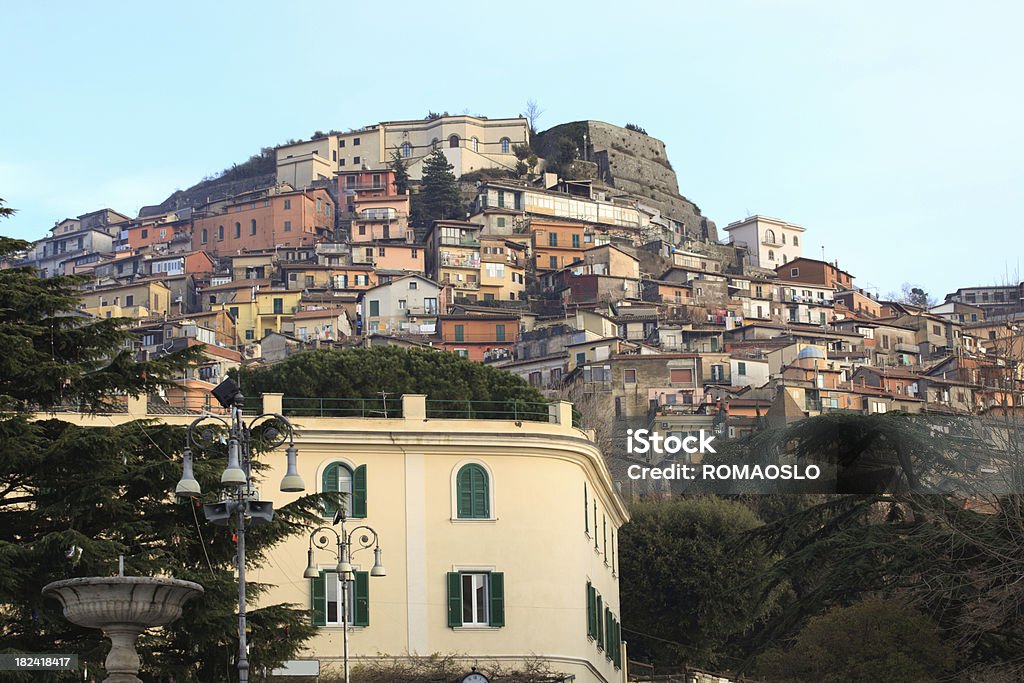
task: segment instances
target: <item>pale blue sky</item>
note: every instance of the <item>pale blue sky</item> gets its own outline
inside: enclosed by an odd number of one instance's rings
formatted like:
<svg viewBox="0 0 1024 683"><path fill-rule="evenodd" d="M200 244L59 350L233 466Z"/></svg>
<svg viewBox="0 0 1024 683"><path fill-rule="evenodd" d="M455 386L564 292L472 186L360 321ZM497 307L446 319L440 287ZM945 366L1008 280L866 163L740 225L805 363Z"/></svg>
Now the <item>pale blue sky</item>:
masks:
<svg viewBox="0 0 1024 683"><path fill-rule="evenodd" d="M544 111L539 127L590 117L621 125L633 121L665 142L681 188L720 228L752 212L775 216L807 227L806 255L839 260L860 286L895 291L904 282L919 283L938 298L959 286L989 284L1020 275L1024 225L1017 204L1024 182L1023 50L1017 33L1024 20L1024 5L1012 2L821 2L817 0L726 2L517 2L157 3L5 2L0 33L3 97L0 113L0 195L20 214L0 225L0 233L38 239L59 219L107 206L130 215L267 146L323 130L422 116L431 110L514 117L532 97Z"/></svg>

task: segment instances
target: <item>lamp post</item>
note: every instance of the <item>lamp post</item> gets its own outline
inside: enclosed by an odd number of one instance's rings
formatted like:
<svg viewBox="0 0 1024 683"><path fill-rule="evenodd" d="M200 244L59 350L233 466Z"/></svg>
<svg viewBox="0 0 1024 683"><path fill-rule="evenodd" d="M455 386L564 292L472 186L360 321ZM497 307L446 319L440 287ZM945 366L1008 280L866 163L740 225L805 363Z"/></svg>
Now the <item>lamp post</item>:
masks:
<svg viewBox="0 0 1024 683"><path fill-rule="evenodd" d="M328 533L334 536L336 547L335 553L338 559L336 570L341 584L341 618L343 629L343 657L344 683L349 683L348 626L348 582L352 573L351 557L353 553L373 547L374 555L374 563L369 573L371 577L386 577L386 571L381 562L381 553L377 531L368 526L359 525L346 533L344 511L340 509L334 523L340 522L340 532L329 526L322 526L310 532L307 567L302 577L314 580L320 576L314 560L314 548L326 549L331 541Z"/></svg>
<svg viewBox="0 0 1024 683"><path fill-rule="evenodd" d="M230 421L215 415L204 415L193 421L187 429L186 444L183 454L183 474L175 489L176 495L184 497L198 497L202 490L194 476L191 447L207 448L217 441L214 423L200 427L205 422L218 423L227 430L228 463L221 477L221 484L229 488L221 502L204 504L204 513L208 521L227 527L233 514L236 520L236 560L238 572L239 648L237 665L240 683L248 683L249 666L247 654L246 620L245 527L247 522L254 525L269 524L273 517L273 504L269 501L258 500L258 492L252 487L251 470L252 445L255 438L260 447L271 450L287 442L287 470L279 488L284 492L300 492L306 490L297 470L297 450L294 444L294 430L290 422L281 415L270 413L258 415L247 423L242 417L243 396L237 384L228 377L211 392L221 405L230 410Z"/></svg>

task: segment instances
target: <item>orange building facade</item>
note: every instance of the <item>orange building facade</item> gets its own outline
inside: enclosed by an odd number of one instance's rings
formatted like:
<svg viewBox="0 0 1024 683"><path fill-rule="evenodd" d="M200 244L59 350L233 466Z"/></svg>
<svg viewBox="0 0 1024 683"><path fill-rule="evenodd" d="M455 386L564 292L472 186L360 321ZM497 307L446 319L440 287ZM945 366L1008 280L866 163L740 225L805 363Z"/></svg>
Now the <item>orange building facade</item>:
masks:
<svg viewBox="0 0 1024 683"><path fill-rule="evenodd" d="M272 249L276 247L309 245L331 234L334 227L335 203L326 189L318 188L296 191L278 188L244 194L229 201L207 206L197 212L192 231L192 245L194 249L204 250L217 255L235 254L244 250Z"/></svg>

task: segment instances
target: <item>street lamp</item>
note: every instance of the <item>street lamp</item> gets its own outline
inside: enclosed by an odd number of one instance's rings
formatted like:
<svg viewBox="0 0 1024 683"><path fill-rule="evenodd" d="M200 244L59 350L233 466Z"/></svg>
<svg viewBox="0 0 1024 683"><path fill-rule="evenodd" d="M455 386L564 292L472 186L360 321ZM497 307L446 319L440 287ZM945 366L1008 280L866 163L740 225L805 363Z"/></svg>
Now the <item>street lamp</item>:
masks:
<svg viewBox="0 0 1024 683"><path fill-rule="evenodd" d="M221 405L230 410L230 421L214 415L205 415L194 420L187 429L186 444L183 454L183 474L174 491L180 497L198 497L202 490L193 473L192 446L202 449L212 446L217 440L216 425L210 424L199 427L203 422L219 422L227 431L228 462L221 476L221 484L230 488L222 501L204 504L204 513L208 521L225 526L230 524L232 514L236 519L236 559L238 572L239 642L238 666L239 683L248 683L249 664L247 656L245 574L245 527L247 522L256 525L271 523L273 516L273 502L258 500L258 492L252 487L251 470L252 445L254 440L262 449L271 450L287 442L287 470L279 488L284 492L300 492L306 490L297 469L297 450L294 444L294 430L290 422L281 415L270 413L258 415L247 423L242 418L243 395L235 382L228 377L211 392Z"/></svg>
<svg viewBox="0 0 1024 683"><path fill-rule="evenodd" d="M386 577L386 571L381 561L381 551L377 532L369 526L361 525L347 532L345 528L345 518L343 510L339 510L334 523L340 523L340 533L331 526L321 526L310 533L307 566L303 574L303 578L314 579L320 577L314 558L314 548L327 549L331 541L328 533L334 536L336 548L335 554L338 559L336 571L341 582L341 611L343 631L343 655L344 683L349 683L348 626L348 582L353 570L350 560L353 553L373 547L374 563L369 573L371 577Z"/></svg>

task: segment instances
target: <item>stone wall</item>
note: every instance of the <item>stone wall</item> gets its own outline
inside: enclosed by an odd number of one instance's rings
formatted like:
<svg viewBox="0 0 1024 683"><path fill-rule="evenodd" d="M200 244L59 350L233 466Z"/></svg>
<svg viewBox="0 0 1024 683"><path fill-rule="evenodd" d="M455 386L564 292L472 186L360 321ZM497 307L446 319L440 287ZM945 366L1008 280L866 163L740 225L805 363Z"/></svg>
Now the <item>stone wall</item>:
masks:
<svg viewBox="0 0 1024 683"><path fill-rule="evenodd" d="M684 224L687 235L700 239L718 241L717 230L714 222L701 215L700 208L679 193L678 181L662 141L648 135L599 121L580 121L556 126L538 135L535 144L540 155L546 158L563 147L567 140L576 143L579 157L596 164L598 178L619 190L636 196L645 203L658 209L665 215Z"/></svg>

